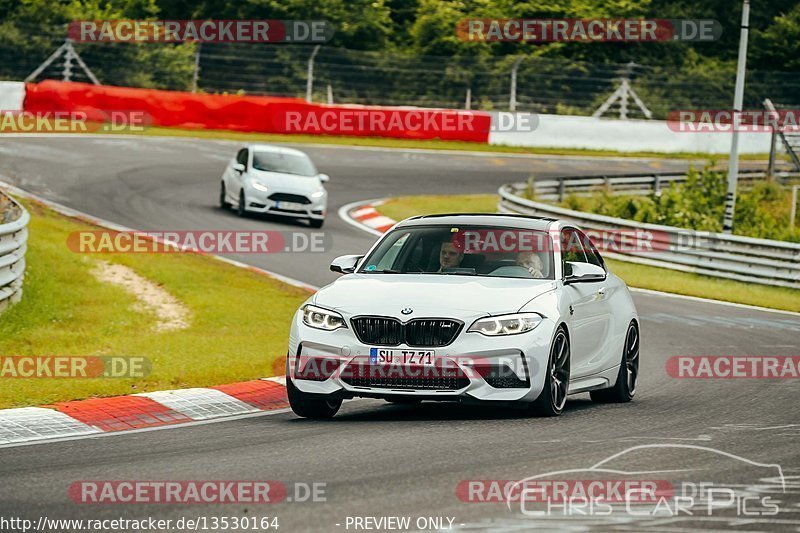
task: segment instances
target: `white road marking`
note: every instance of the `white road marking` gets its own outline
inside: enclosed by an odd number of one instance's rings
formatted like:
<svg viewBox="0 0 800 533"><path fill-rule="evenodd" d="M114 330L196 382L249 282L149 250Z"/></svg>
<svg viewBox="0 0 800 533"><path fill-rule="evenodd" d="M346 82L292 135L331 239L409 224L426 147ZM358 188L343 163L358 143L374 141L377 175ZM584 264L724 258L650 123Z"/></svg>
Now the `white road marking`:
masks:
<svg viewBox="0 0 800 533"><path fill-rule="evenodd" d="M203 420L260 411L259 409L219 390L206 388L190 388L165 391L159 391L137 394L133 396L140 396L148 398L175 411L185 415L194 420Z"/></svg>

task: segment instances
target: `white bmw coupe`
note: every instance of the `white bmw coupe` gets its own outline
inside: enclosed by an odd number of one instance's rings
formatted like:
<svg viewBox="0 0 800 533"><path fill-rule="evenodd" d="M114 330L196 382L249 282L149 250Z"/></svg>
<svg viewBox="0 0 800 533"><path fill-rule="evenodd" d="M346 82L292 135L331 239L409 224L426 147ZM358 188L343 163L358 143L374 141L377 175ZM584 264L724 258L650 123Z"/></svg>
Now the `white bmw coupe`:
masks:
<svg viewBox="0 0 800 533"><path fill-rule="evenodd" d="M317 292L303 304L292 321L286 367L288 397L294 413L305 418L328 418L335 415L344 399L356 397L380 398L397 403L416 403L424 400L496 403L526 408L544 417L561 415L568 395L587 391L596 402L629 402L636 392L639 363L640 335L638 315L626 284L609 270L594 245L579 228L555 219L495 214L456 214L413 217L397 224L364 255L348 255L334 259L330 269L345 275Z"/></svg>

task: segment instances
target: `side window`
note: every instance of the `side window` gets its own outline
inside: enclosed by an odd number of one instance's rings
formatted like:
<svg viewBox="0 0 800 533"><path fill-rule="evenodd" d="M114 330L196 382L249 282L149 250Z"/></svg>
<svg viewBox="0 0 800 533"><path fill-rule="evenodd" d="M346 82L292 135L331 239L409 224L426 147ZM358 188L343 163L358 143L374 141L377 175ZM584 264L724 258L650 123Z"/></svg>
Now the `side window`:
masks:
<svg viewBox="0 0 800 533"><path fill-rule="evenodd" d="M246 170L247 166L248 154L248 149L244 148L238 152L236 159L237 163L244 164Z"/></svg>
<svg viewBox="0 0 800 533"><path fill-rule="evenodd" d="M589 238L582 232L577 232L580 236L586 255L588 263L598 266L605 269L604 261L603 260L596 248Z"/></svg>
<svg viewBox="0 0 800 533"><path fill-rule="evenodd" d="M561 239L562 271L566 273L566 262L587 262L586 254L582 244L581 234L575 228L567 228L561 231Z"/></svg>

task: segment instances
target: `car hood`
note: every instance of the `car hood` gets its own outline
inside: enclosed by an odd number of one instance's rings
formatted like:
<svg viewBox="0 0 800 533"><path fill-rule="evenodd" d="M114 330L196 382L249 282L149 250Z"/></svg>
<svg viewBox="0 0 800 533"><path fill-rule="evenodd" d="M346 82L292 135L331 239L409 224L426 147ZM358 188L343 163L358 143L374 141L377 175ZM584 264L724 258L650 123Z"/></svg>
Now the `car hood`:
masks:
<svg viewBox="0 0 800 533"><path fill-rule="evenodd" d="M319 179L315 177L299 176L298 175L275 172L261 171L253 168L251 171L251 177L255 178L269 187L275 188L280 191L292 191L304 193L310 193L322 189Z"/></svg>
<svg viewBox="0 0 800 533"><path fill-rule="evenodd" d="M409 306L414 312L406 318L424 316L450 316L455 311L462 311L472 315L499 314L516 312L532 299L555 288L555 282L551 280L540 280L449 275L389 274L354 274L344 276L321 290L315 295L314 304L352 314L372 314L402 317L400 310Z"/></svg>

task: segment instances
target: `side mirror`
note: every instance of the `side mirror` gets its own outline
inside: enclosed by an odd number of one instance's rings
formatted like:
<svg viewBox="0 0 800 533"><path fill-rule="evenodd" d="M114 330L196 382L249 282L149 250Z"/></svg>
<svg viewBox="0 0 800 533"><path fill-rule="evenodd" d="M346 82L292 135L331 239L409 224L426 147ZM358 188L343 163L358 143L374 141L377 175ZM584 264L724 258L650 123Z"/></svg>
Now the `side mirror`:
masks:
<svg viewBox="0 0 800 533"><path fill-rule="evenodd" d="M321 183L326 183L330 181L330 176L326 174L322 173L321 173L317 175L317 176Z"/></svg>
<svg viewBox="0 0 800 533"><path fill-rule="evenodd" d="M245 165L244 165L240 163L235 163L232 167L233 170L240 173L241 175L245 170Z"/></svg>
<svg viewBox="0 0 800 533"><path fill-rule="evenodd" d="M567 262L566 265L565 280L565 284L568 284L582 282L595 282L604 281L606 278L606 273L603 268L589 263L581 262Z"/></svg>
<svg viewBox="0 0 800 533"><path fill-rule="evenodd" d="M338 257L333 260L330 266L331 271L343 274L349 274L354 272L358 263L358 261L364 257L363 255L344 255Z"/></svg>

